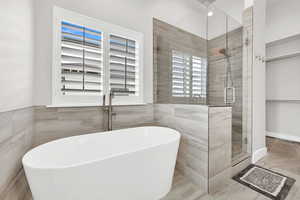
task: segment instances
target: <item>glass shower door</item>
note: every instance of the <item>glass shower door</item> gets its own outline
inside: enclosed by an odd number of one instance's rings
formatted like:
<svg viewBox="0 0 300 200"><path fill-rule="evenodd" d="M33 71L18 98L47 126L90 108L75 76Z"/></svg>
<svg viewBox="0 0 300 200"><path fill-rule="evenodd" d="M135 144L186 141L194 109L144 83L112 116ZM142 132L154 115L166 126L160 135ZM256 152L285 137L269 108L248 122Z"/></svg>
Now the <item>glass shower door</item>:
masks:
<svg viewBox="0 0 300 200"><path fill-rule="evenodd" d="M232 154L233 162L246 158L250 155L249 132L249 125L248 120L250 109L248 104L249 100L248 97L250 96L249 91L248 64L244 58L248 56L246 54L248 51L245 41L247 37L247 33L242 25L232 18L216 8L214 8L214 14L208 17L208 56L209 60L208 75L208 101L210 105L223 105L232 107Z"/></svg>

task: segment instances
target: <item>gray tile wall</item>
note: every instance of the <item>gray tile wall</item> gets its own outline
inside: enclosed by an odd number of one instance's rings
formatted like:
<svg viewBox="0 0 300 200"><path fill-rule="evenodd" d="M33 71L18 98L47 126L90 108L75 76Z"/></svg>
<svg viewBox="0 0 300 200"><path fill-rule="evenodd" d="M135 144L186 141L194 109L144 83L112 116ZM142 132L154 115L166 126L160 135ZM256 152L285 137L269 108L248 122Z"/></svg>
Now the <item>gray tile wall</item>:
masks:
<svg viewBox="0 0 300 200"><path fill-rule="evenodd" d="M105 131L107 127L107 114L102 108L98 107L70 108L55 108L37 107L35 110L35 137L34 144L37 145L50 141L61 138L78 135ZM154 116L153 113L153 105L149 104L150 105L126 106L116 106L113 110L116 114L113 118L113 129L127 128L146 125L152 125Z"/></svg>
<svg viewBox="0 0 300 200"><path fill-rule="evenodd" d="M179 131L181 134L181 141L178 154L177 163L177 168L183 175L187 177L192 181L199 186L199 190L206 192L208 191L208 186L207 182L208 178L208 106L194 105L170 104L154 104L155 121L159 126L163 126L172 128Z"/></svg>
<svg viewBox="0 0 300 200"><path fill-rule="evenodd" d="M155 122L157 125L169 127L179 131L181 134L181 142L180 144L176 167L178 171L195 184L205 193L209 192L214 193L222 189L222 188L230 178L231 172L231 107L211 107L199 105L167 104L154 104L154 110Z"/></svg>
<svg viewBox="0 0 300 200"><path fill-rule="evenodd" d="M69 108L55 108L37 107L35 110L35 130L34 145L38 145L57 139L66 137L79 135L97 132L102 132L106 130L107 125L106 121L107 117L107 113L103 111L102 107L91 107ZM149 104L150 105L130 106L116 106L113 110L116 114L113 118L113 129L127 128L139 126L152 124L154 116L153 113L153 105Z"/></svg>
<svg viewBox="0 0 300 200"><path fill-rule="evenodd" d="M207 58L207 40L161 21L157 19L153 19L153 71L154 83L153 87L154 101L156 103L164 103L187 104L206 104L206 99L194 98L180 98L172 97L171 93L172 91L172 82L171 78L172 72L172 51L174 50L189 54L190 55Z"/></svg>
<svg viewBox="0 0 300 200"><path fill-rule="evenodd" d="M133 127L144 126L151 126L155 125L154 122L154 105L152 104L147 104L149 105L131 106L119 106L114 108L114 112L116 112L116 116L113 117L113 129L129 128Z"/></svg>
<svg viewBox="0 0 300 200"><path fill-rule="evenodd" d="M61 108L48 108L44 106L28 108L8 112L0 113L0 161L1 165L0 176L0 200L27 200L31 199L30 193L24 174L22 167L21 160L24 154L33 147L56 139L84 134L104 131L106 127L106 115L100 107ZM113 128L116 129L140 126L153 125L154 118L153 109L153 105L149 105L129 106L118 106L113 108L116 114L113 119Z"/></svg>
<svg viewBox="0 0 300 200"><path fill-rule="evenodd" d="M209 151L209 193L212 194L222 190L223 188L227 186L231 177L232 155L232 107L209 107Z"/></svg>
<svg viewBox="0 0 300 200"><path fill-rule="evenodd" d="M33 143L34 129L34 108L27 108L6 112L0 113L0 161L1 165L0 176L0 200L15 200L23 199L27 193L29 189L24 178L21 162L22 156L31 148Z"/></svg>
<svg viewBox="0 0 300 200"><path fill-rule="evenodd" d="M71 108L47 108L43 106L41 107L35 107L35 127L34 146L36 146L56 139L84 134L104 131L105 129L103 121L104 117L104 113L100 107L93 107Z"/></svg>

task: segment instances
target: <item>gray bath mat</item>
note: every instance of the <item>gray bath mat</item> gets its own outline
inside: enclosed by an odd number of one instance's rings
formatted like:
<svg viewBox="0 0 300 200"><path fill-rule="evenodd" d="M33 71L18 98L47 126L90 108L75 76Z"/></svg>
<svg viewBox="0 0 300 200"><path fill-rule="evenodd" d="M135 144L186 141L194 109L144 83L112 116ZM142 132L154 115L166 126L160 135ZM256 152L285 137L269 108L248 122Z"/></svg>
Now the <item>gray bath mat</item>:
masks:
<svg viewBox="0 0 300 200"><path fill-rule="evenodd" d="M246 186L274 200L284 200L288 194L291 188L295 182L295 180L279 173L266 169L256 165L250 165L244 170L235 176L234 175L233 179Z"/></svg>

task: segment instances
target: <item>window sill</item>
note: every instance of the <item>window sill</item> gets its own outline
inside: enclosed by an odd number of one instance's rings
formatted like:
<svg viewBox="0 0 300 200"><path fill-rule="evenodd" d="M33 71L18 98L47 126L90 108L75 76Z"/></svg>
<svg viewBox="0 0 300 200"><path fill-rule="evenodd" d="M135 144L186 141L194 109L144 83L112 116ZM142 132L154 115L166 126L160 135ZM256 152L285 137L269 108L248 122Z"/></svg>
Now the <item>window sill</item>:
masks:
<svg viewBox="0 0 300 200"><path fill-rule="evenodd" d="M101 104L55 104L53 105L48 105L45 107L50 108L68 108L89 107L103 107L103 105ZM114 106L141 106L149 104L147 103L133 103L135 102L131 103L115 104L111 105ZM109 104L105 105L108 106L108 105Z"/></svg>

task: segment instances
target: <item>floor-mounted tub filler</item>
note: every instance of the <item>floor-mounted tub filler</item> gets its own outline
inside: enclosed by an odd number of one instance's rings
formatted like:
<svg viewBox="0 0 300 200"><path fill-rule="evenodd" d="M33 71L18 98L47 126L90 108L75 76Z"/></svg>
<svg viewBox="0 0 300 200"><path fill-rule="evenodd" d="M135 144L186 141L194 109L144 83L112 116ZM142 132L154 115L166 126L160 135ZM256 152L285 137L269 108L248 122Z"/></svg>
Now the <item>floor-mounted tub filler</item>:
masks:
<svg viewBox="0 0 300 200"><path fill-rule="evenodd" d="M33 200L157 200L165 196L169 191L171 187L178 149L179 145L180 135L177 131L167 128L159 127L140 127L86 135L71 137L54 141L37 147L28 152L23 158L23 164L25 171L33 196Z"/></svg>

